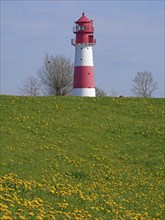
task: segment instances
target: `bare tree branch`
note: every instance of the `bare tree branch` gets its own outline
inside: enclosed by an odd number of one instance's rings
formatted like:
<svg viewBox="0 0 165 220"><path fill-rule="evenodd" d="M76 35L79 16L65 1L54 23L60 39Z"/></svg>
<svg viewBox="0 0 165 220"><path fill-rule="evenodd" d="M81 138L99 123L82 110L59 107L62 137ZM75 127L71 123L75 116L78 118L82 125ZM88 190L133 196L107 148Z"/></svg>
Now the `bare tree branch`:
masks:
<svg viewBox="0 0 165 220"><path fill-rule="evenodd" d="M103 90L97 87L95 88L96 92L96 96L107 96L106 92Z"/></svg>
<svg viewBox="0 0 165 220"><path fill-rule="evenodd" d="M25 96L38 96L40 93L40 85L38 81L35 77L32 76L30 77L26 80L23 82L22 87L17 88L19 89L19 94Z"/></svg>
<svg viewBox="0 0 165 220"><path fill-rule="evenodd" d="M157 85L157 84L154 80L152 75L151 72L143 71L145 72L138 72L133 80L134 84L132 89L130 90L134 93L133 94L139 97L144 97L148 98L151 97L152 93L158 88Z"/></svg>
<svg viewBox="0 0 165 220"><path fill-rule="evenodd" d="M70 94L72 89L72 82L73 66L70 60L71 59L68 59L63 56L50 56L47 54L46 53L43 66L38 70L38 74L41 82L42 84L45 88L46 93L49 95L61 96L65 96Z"/></svg>

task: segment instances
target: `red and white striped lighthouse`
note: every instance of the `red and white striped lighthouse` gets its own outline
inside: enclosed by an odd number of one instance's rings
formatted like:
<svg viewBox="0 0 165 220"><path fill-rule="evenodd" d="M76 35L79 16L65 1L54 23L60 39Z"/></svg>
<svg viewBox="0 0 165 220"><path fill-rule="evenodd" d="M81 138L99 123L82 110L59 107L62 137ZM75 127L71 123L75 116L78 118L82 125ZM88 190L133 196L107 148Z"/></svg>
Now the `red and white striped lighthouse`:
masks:
<svg viewBox="0 0 165 220"><path fill-rule="evenodd" d="M75 47L75 57L74 70L73 91L73 96L85 96L94 97L96 96L95 92L94 77L93 54L93 50L92 48L96 43L96 39L94 39L93 32L94 34L93 20L89 20L82 12L82 16L76 21L75 22L76 25L77 26L73 27L73 33L77 34L76 35L76 38L71 40L72 45L76 46Z"/></svg>

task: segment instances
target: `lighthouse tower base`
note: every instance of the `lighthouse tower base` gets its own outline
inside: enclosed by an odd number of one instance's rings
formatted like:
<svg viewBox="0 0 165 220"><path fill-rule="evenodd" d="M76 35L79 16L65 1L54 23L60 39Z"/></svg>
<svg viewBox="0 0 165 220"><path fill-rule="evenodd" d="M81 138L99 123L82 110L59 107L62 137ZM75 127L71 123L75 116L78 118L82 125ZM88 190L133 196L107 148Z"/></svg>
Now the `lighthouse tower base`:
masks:
<svg viewBox="0 0 165 220"><path fill-rule="evenodd" d="M95 97L96 95L95 88L74 88L73 90L73 94L72 92L73 96L80 96L91 97Z"/></svg>

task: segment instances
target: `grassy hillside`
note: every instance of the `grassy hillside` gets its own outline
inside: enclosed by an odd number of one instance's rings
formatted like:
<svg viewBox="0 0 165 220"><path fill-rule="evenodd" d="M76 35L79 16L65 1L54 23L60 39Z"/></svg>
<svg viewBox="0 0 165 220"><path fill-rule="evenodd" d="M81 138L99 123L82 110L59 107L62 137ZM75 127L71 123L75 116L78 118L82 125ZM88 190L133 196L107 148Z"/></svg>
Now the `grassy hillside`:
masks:
<svg viewBox="0 0 165 220"><path fill-rule="evenodd" d="M146 219L165 219L163 215L163 166L164 155L163 151L164 141L164 99L113 98L106 97L102 98L51 97L24 97L0 96L1 102L1 167L0 171L1 181L1 190L0 219L78 219L105 219L109 220Z"/></svg>

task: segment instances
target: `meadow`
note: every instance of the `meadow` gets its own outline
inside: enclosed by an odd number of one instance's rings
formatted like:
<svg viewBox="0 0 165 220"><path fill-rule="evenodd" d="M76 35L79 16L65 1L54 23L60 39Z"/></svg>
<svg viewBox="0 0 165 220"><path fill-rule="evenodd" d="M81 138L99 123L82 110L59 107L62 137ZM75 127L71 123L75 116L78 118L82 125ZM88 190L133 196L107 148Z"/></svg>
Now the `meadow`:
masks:
<svg viewBox="0 0 165 220"><path fill-rule="evenodd" d="M165 138L164 134L165 128L165 99L120 98L104 97L93 98L81 97L21 97L0 95L1 114L0 161L0 219L13 220L21 219L44 220L66 220L70 219L81 220L106 220L165 220L164 207L164 148Z"/></svg>

